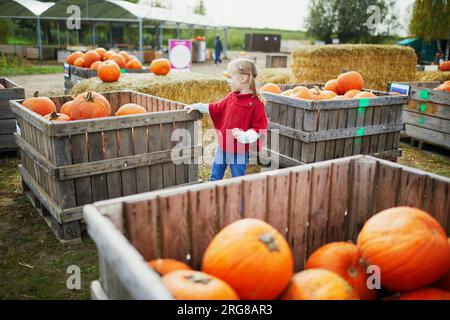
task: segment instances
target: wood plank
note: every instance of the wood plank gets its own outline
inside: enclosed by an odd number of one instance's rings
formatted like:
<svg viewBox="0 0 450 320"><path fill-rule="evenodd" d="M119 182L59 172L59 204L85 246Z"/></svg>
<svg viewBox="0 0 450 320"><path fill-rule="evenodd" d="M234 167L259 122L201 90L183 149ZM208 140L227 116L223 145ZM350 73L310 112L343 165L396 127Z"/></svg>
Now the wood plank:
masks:
<svg viewBox="0 0 450 320"><path fill-rule="evenodd" d="M219 230L223 228L229 224L241 218L242 206L242 184L241 181L223 185L217 185L216 188L217 213L218 219L218 228Z"/></svg>
<svg viewBox="0 0 450 320"><path fill-rule="evenodd" d="M375 134L377 135L372 135L370 136L370 140L369 153L372 154L377 153L378 151L378 142L379 134ZM379 125L381 122L381 118L382 110L379 106L377 107L373 107L373 120L372 124L375 125Z"/></svg>
<svg viewBox="0 0 450 320"><path fill-rule="evenodd" d="M163 164L150 165L150 190L155 190L160 189L164 187L163 174ZM148 126L149 136L149 149L148 147L149 152L160 151L162 150L161 137L161 126L159 125Z"/></svg>
<svg viewBox="0 0 450 320"><path fill-rule="evenodd" d="M0 135L2 135L14 133L16 132L16 120L14 119L1 119L0 117Z"/></svg>
<svg viewBox="0 0 450 320"><path fill-rule="evenodd" d="M329 111L328 120L327 130L332 130L337 129L338 125L339 115L340 110L332 110L334 111ZM334 158L335 150L337 141L335 139L331 139L333 140L326 141L325 148L324 160L329 160Z"/></svg>
<svg viewBox="0 0 450 320"><path fill-rule="evenodd" d="M279 124L282 125L286 126L287 120L287 118L288 106L284 105L279 105L279 115L278 120L274 119L275 120L274 122ZM279 139L279 143L280 153L286 155L287 155L285 147L286 147L286 137L282 135L280 135Z"/></svg>
<svg viewBox="0 0 450 320"><path fill-rule="evenodd" d="M267 186L265 177L249 178L250 176L243 180L242 192L243 198L243 218L254 218L263 220L267 222Z"/></svg>
<svg viewBox="0 0 450 320"><path fill-rule="evenodd" d="M357 112L357 108L351 108L353 109L348 109L347 114L346 124L346 128L354 128L356 125ZM354 138L346 138L344 142L344 154L343 154L345 157L350 156L354 154L353 152Z"/></svg>
<svg viewBox="0 0 450 320"><path fill-rule="evenodd" d="M138 127L134 129L134 149L136 155L148 153L148 127ZM139 193L150 191L150 172L148 164L147 166L140 167L136 169L136 183L137 187L136 191Z"/></svg>
<svg viewBox="0 0 450 320"><path fill-rule="evenodd" d="M318 112L306 110L304 112L303 130L306 132L312 132L317 131L318 116ZM301 162L305 163L309 163L314 162L315 154L316 150L316 143L302 143Z"/></svg>
<svg viewBox="0 0 450 320"><path fill-rule="evenodd" d="M386 150L393 150L394 138L394 136L395 134L391 132L392 133L387 133L386 140L386 144L385 146ZM395 107L396 106L390 106L389 109L389 122L387 123L393 123L397 121L397 111Z"/></svg>
<svg viewBox="0 0 450 320"><path fill-rule="evenodd" d="M187 174L188 182L190 183L199 181L199 156L196 156L192 158L192 163L186 165ZM189 121L187 122L186 123L186 128L191 138L191 145L194 146L200 145L199 134L199 130L200 122L198 121Z"/></svg>
<svg viewBox="0 0 450 320"><path fill-rule="evenodd" d="M267 178L267 222L277 229L281 234L285 237L287 233L288 221L289 197L289 179L290 177L288 172L283 174L269 175Z"/></svg>
<svg viewBox="0 0 450 320"><path fill-rule="evenodd" d="M103 139L102 133L88 133L89 153L89 158L90 162L100 161L104 160ZM92 198L94 202L103 200L108 198L108 194L106 176L105 174L97 174L99 175L92 174L90 178L91 178L92 192Z"/></svg>
<svg viewBox="0 0 450 320"><path fill-rule="evenodd" d="M339 158L344 156L344 149L345 139L337 139L335 145L334 159L335 158ZM347 117L347 112L344 108L344 110L338 110L338 118L337 129L341 129L346 127Z"/></svg>
<svg viewBox="0 0 450 320"><path fill-rule="evenodd" d="M423 199L425 187L425 174L418 174L414 172L410 172L406 166L402 171L401 179L400 184L400 190L399 197L397 202L397 206L410 206L420 208L423 204Z"/></svg>
<svg viewBox="0 0 450 320"><path fill-rule="evenodd" d="M362 128L364 127L364 123L365 115L367 111L367 108L357 108L356 115L356 120L355 127L358 128ZM362 153L362 138L361 136L359 137L355 137L353 140L353 148L352 153L353 155L357 155Z"/></svg>
<svg viewBox="0 0 450 320"><path fill-rule="evenodd" d="M319 110L318 115L318 124L317 131L323 131L327 129L329 116L330 111ZM325 160L325 152L326 142L324 141L320 141L322 142L317 142L316 145L315 156L314 161L317 162Z"/></svg>
<svg viewBox="0 0 450 320"><path fill-rule="evenodd" d="M190 159L182 160L183 154L182 152L174 152L175 146L176 148L183 147L189 147L191 144L189 133L186 128L186 122L178 122L174 124L175 131L174 133L174 137L177 141L174 141L174 149L172 149L172 154L176 154L176 156L180 158L175 162L175 186L176 185L184 184L189 182L188 177L187 166L188 165L184 163L190 163ZM175 161L175 159L171 160Z"/></svg>
<svg viewBox="0 0 450 320"><path fill-rule="evenodd" d="M450 134L446 134L441 132L431 130L422 128L417 126L406 124L405 127L405 134L410 137L414 138L414 139L422 141L435 145L450 149Z"/></svg>
<svg viewBox="0 0 450 320"><path fill-rule="evenodd" d="M400 190L400 183L402 171L400 167L396 167L383 163L379 163L377 171L377 182L375 199L375 212L379 212L386 209L396 206L397 200L398 195Z"/></svg>
<svg viewBox="0 0 450 320"><path fill-rule="evenodd" d="M81 163L85 163L89 162L89 158L87 141L86 134L80 134L78 135L71 136L72 152L72 163L75 164ZM91 184L90 177L84 177L80 178L76 178L75 183L77 206L81 206L87 204L92 203L92 189Z"/></svg>
<svg viewBox="0 0 450 320"><path fill-rule="evenodd" d="M438 104L427 101L427 102L416 100L411 99L404 109L406 111L414 112L435 117L446 119L450 119L450 106L443 104Z"/></svg>
<svg viewBox="0 0 450 320"><path fill-rule="evenodd" d="M425 199L423 209L431 215L438 221L448 235L450 232L450 196L449 198L450 190L450 184L446 181L441 180L432 178L428 176L425 179Z"/></svg>
<svg viewBox="0 0 450 320"><path fill-rule="evenodd" d="M303 117L304 113L303 109L297 108L295 111L295 122L293 127L298 130L303 130ZM299 161L301 160L302 143L300 140L294 139L293 142L293 153L292 158Z"/></svg>
<svg viewBox="0 0 450 320"><path fill-rule="evenodd" d="M449 134L450 132L450 119L443 119L417 113L407 111L403 111L403 121L407 124L418 126L424 128L430 129L434 131L437 131Z"/></svg>
<svg viewBox="0 0 450 320"><path fill-rule="evenodd" d="M119 150L118 131L114 130L109 130L104 132L105 156L105 160L111 159L115 159L119 158ZM114 172L108 172L106 175L108 195L109 199L120 197L122 196L122 176L120 171L116 171Z"/></svg>
<svg viewBox="0 0 450 320"><path fill-rule="evenodd" d="M382 152L388 150L386 147L387 138L387 134L385 133L383 133L379 135L378 140L378 146L377 150L378 152ZM390 115L389 107L383 106L381 106L381 116L380 124L384 125L389 123L389 113Z"/></svg>
<svg viewBox="0 0 450 320"><path fill-rule="evenodd" d="M287 107L286 120L285 122L287 127L294 128L295 126L295 118L296 108ZM293 156L293 145L294 139L287 137L285 139L285 148L284 146L286 156L292 158Z"/></svg>
<svg viewBox="0 0 450 320"><path fill-rule="evenodd" d="M176 166L171 160L163 164L163 174L164 188L170 187L176 185ZM161 144L162 150L171 150L173 146L173 142L171 140L171 136L174 129L174 123L170 123L168 124L163 124L161 127Z"/></svg>
<svg viewBox="0 0 450 320"><path fill-rule="evenodd" d="M18 149L18 144L17 146L14 134L9 134L5 135L0 135L0 150L5 150L3 151L10 150L14 150Z"/></svg>
<svg viewBox="0 0 450 320"><path fill-rule="evenodd" d="M366 110L364 117L364 127L367 127L372 126L373 122L374 110L375 107L369 107L364 109ZM362 137L361 148L362 155L363 154L369 154L370 152L370 144L371 136L366 135Z"/></svg>
<svg viewBox="0 0 450 320"><path fill-rule="evenodd" d="M132 168L133 169L126 169L121 171L122 177L122 191L124 196L138 193L137 192L136 177L136 169ZM119 131L120 147L121 153L120 151L122 157L130 156L135 154L134 150L133 135L132 129L124 129Z"/></svg>

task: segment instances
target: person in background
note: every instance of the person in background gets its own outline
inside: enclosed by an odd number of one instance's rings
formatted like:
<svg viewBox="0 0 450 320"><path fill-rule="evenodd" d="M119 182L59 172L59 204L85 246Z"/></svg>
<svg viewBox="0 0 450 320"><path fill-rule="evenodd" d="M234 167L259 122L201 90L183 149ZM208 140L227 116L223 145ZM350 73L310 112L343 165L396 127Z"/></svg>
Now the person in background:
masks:
<svg viewBox="0 0 450 320"><path fill-rule="evenodd" d="M222 63L222 60L220 59L223 48L222 43L220 39L220 36L217 35L215 40L214 43L214 61L216 66L218 63Z"/></svg>

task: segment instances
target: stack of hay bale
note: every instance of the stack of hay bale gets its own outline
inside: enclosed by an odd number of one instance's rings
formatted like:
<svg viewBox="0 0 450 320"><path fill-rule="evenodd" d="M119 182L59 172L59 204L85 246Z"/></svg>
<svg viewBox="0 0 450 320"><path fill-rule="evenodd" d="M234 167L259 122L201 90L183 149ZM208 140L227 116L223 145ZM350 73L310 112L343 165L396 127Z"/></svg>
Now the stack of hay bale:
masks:
<svg viewBox="0 0 450 320"><path fill-rule="evenodd" d="M417 56L412 48L393 45L361 45L325 45L304 47L294 50L293 55L293 62L291 66L297 83L322 83L335 78L345 70L351 70L360 72L365 80L364 87L369 89L386 90L387 84L391 81L400 81L404 82L415 81L416 77L416 72Z"/></svg>
<svg viewBox="0 0 450 320"><path fill-rule="evenodd" d="M446 71L418 71L416 74L416 81L419 82L435 82L437 81L441 82L450 80L450 72Z"/></svg>
<svg viewBox="0 0 450 320"><path fill-rule="evenodd" d="M257 78L256 79L258 83L266 83L285 84L295 83L295 78L290 69L286 68L267 68L260 70L260 71Z"/></svg>

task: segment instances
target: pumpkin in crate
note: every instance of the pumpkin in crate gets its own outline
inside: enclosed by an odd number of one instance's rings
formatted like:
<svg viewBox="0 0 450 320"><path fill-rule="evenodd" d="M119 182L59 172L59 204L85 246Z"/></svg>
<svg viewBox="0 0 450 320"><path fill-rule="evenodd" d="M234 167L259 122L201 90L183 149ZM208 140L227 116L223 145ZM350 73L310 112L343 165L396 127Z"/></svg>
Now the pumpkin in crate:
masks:
<svg viewBox="0 0 450 320"><path fill-rule="evenodd" d="M291 96L292 92L293 94L293 89L290 89L283 91L281 94L285 96Z"/></svg>
<svg viewBox="0 0 450 320"><path fill-rule="evenodd" d="M303 99L311 100L312 99L312 95L310 91L307 87L301 86L296 86L292 91L292 92L291 96L296 98Z"/></svg>
<svg viewBox="0 0 450 320"><path fill-rule="evenodd" d="M114 82L119 80L121 75L121 71L119 66L115 62L111 60L112 61L107 61L103 62L98 66L97 70L97 74L100 79L104 82Z"/></svg>
<svg viewBox="0 0 450 320"><path fill-rule="evenodd" d="M117 65L121 68L125 68L126 66L126 62L125 58L121 55L117 54L114 54L109 60L115 61Z"/></svg>
<svg viewBox="0 0 450 320"><path fill-rule="evenodd" d="M280 297L281 300L358 300L359 297L350 284L337 274L333 272L323 269L310 269L299 272L293 276L289 285Z"/></svg>
<svg viewBox="0 0 450 320"><path fill-rule="evenodd" d="M56 112L56 106L52 100L47 97L39 97L39 93L38 91L34 93L33 97L27 99L22 102L22 105L34 112L35 112L43 116Z"/></svg>
<svg viewBox="0 0 450 320"><path fill-rule="evenodd" d="M96 62L101 61L101 57L100 56L96 51L90 50L86 52L83 57L85 67L90 68L93 63Z"/></svg>
<svg viewBox="0 0 450 320"><path fill-rule="evenodd" d="M336 93L336 94L338 93L337 84L337 79L333 79L328 81L327 81L324 86L323 89L324 90L332 91Z"/></svg>
<svg viewBox="0 0 450 320"><path fill-rule="evenodd" d="M59 113L62 113L68 115L70 118L73 104L73 100L71 100L66 102L61 106Z"/></svg>
<svg viewBox="0 0 450 320"><path fill-rule="evenodd" d="M66 57L66 62L71 65L74 65L76 59L81 58L84 56L83 52L79 51L77 51L68 55L67 59Z"/></svg>
<svg viewBox="0 0 450 320"><path fill-rule="evenodd" d="M314 100L330 100L336 96L338 95L335 92L327 90L320 90L319 87L315 86L315 87L309 90L311 94L311 99Z"/></svg>
<svg viewBox="0 0 450 320"><path fill-rule="evenodd" d="M316 250L308 259L305 266L305 269L325 269L334 272L340 276L350 284L361 299L366 300L371 300L376 298L376 290L369 289L367 285L367 276L366 269L361 260L361 258L356 245L348 242L334 242L325 245Z"/></svg>
<svg viewBox="0 0 450 320"><path fill-rule="evenodd" d="M436 282L435 286L438 288L445 290L450 291L450 268L447 273ZM449 244L450 247L450 238L448 238Z"/></svg>
<svg viewBox="0 0 450 320"><path fill-rule="evenodd" d="M353 89L362 90L363 86L363 79L360 73L355 71L351 71L340 74L337 79L337 93L340 94L344 94L348 91Z"/></svg>
<svg viewBox="0 0 450 320"><path fill-rule="evenodd" d="M121 51L117 53L122 56L124 59L126 64L127 63L130 61L130 57L128 53L125 51Z"/></svg>
<svg viewBox="0 0 450 320"><path fill-rule="evenodd" d="M112 56L116 54L117 53L111 50L107 51L106 51L103 57L103 60L110 60Z"/></svg>
<svg viewBox="0 0 450 320"><path fill-rule="evenodd" d="M161 59L155 59L151 62L150 69L153 74L158 75L162 75L162 76L166 75L170 72L171 66L171 64L169 60L164 58L159 58Z"/></svg>
<svg viewBox="0 0 450 320"><path fill-rule="evenodd" d="M104 96L100 94L95 92L90 91L79 95L73 100L71 115L72 120L78 120L95 118L106 117L111 115L111 107L108 101Z"/></svg>
<svg viewBox="0 0 450 320"><path fill-rule="evenodd" d="M349 98L344 95L338 95L334 97L330 100L336 100L340 101L345 100L350 100L350 98Z"/></svg>
<svg viewBox="0 0 450 320"><path fill-rule="evenodd" d="M346 97L352 99L356 96L355 95L359 94L361 91L356 89L352 89L348 91L343 95Z"/></svg>
<svg viewBox="0 0 450 320"><path fill-rule="evenodd" d="M177 270L179 271L174 271L167 274L162 277L162 282L177 300L238 300L239 298L236 292L225 282L215 277L205 273L191 270Z"/></svg>
<svg viewBox="0 0 450 320"><path fill-rule="evenodd" d="M171 272L181 270L192 270L189 266L182 262L174 259L156 259L154 260L148 261L148 265L152 268L158 273L162 276L163 276Z"/></svg>
<svg viewBox="0 0 450 320"><path fill-rule="evenodd" d="M400 300L450 300L450 292L448 291L443 290L435 288L422 288L416 290L404 293L400 298Z"/></svg>
<svg viewBox="0 0 450 320"><path fill-rule="evenodd" d="M58 113L54 112L45 116L43 117L47 120L52 121L70 121L71 119L69 116L63 113Z"/></svg>
<svg viewBox="0 0 450 320"><path fill-rule="evenodd" d="M86 66L84 58L80 57L81 58L77 58L74 63L74 66L78 67L83 68Z"/></svg>
<svg viewBox="0 0 450 320"><path fill-rule="evenodd" d="M282 93L281 92L281 90L279 86L275 84L271 83L268 83L264 85L259 89L262 91L278 94Z"/></svg>
<svg viewBox="0 0 450 320"><path fill-rule="evenodd" d="M134 60L130 60L126 65L126 68L129 69L142 69L142 65L139 60L135 59L132 59Z"/></svg>
<svg viewBox="0 0 450 320"><path fill-rule="evenodd" d="M427 213L419 209L410 207L396 207L384 210L373 216L365 223L358 236L357 245L363 258L367 264L379 266L381 274L381 285L390 291L401 292L415 289L429 285L436 281L447 273L450 267L450 250L447 237L443 229L435 219Z"/></svg>
<svg viewBox="0 0 450 320"><path fill-rule="evenodd" d="M91 63L90 69L93 70L97 70L99 65L104 62L100 61L97 61L95 62L92 64Z"/></svg>
<svg viewBox="0 0 450 320"><path fill-rule="evenodd" d="M450 71L450 61L445 61L441 63L439 67L441 71Z"/></svg>
<svg viewBox="0 0 450 320"><path fill-rule="evenodd" d="M230 285L238 294L241 299L274 299L286 288L293 273L293 256L288 244L284 238L277 230L267 223L261 220L248 218L236 221L223 228L212 240L205 252L202 263L202 271L217 277Z"/></svg>
<svg viewBox="0 0 450 320"><path fill-rule="evenodd" d="M358 93L352 98L356 99L367 98L373 98L377 97L376 95L371 92L365 91L363 91Z"/></svg>
<svg viewBox="0 0 450 320"><path fill-rule="evenodd" d="M450 81L447 81L443 83L437 87L432 90L441 91L445 91L450 92Z"/></svg>
<svg viewBox="0 0 450 320"><path fill-rule="evenodd" d="M145 108L136 104L130 103L129 103L122 106L117 110L116 115L117 116L125 116L129 115L146 113L147 112Z"/></svg>
<svg viewBox="0 0 450 320"><path fill-rule="evenodd" d="M106 53L106 51L103 47L99 47L93 50L100 56L101 60L103 60Z"/></svg>

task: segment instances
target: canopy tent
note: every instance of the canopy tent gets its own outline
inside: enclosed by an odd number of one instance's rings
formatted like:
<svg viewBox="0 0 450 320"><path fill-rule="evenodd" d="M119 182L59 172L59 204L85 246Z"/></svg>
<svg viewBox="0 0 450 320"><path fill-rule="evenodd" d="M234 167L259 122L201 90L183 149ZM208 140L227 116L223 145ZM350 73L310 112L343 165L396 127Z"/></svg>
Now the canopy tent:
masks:
<svg viewBox="0 0 450 320"><path fill-rule="evenodd" d="M113 22L136 23L139 25L139 49L142 60L143 56L143 32L145 22L157 22L159 31L159 46L162 47L162 36L164 28L177 28L177 36L181 27L192 29L200 27L205 29L210 28L223 28L225 32L224 51L226 56L227 38L227 28L217 24L207 17L195 14L183 14L179 12L162 8L158 8L145 5L141 5L121 0L62 0L55 3L51 2L43 2L32 0L0 0L0 18L31 18L36 19L37 42L40 52L40 57L42 57L42 48L40 26L41 19L52 20L65 21L74 13L68 13L68 7L74 5L80 7L80 20L83 22L92 22L92 28L93 42L95 42L95 22Z"/></svg>

